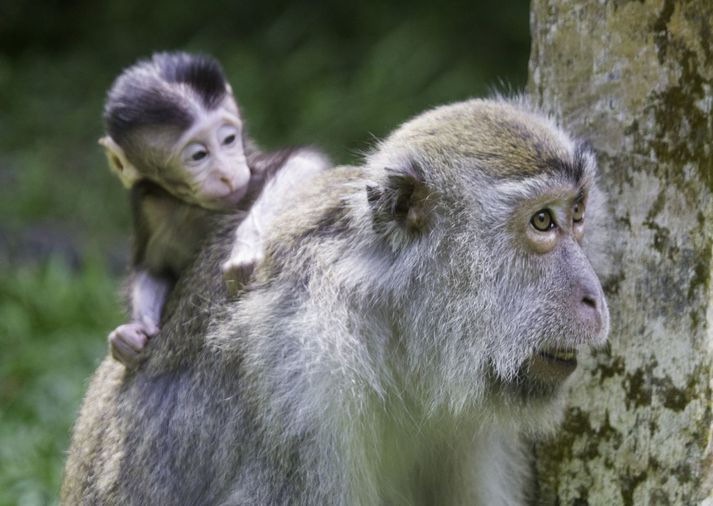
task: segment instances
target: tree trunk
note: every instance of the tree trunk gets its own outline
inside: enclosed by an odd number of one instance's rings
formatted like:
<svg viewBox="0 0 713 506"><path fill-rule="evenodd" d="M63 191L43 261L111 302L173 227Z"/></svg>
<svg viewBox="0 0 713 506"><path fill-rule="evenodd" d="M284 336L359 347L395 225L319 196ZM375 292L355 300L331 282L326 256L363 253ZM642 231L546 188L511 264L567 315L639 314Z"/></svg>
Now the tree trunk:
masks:
<svg viewBox="0 0 713 506"><path fill-rule="evenodd" d="M610 271L604 278L612 319L609 349L584 360L578 377L572 382L568 413L562 432L536 449L541 504L644 505L713 505L713 458L711 390L713 375L713 1L709 0L533 0L531 23L533 36L529 88L532 98L575 133L591 142L598 154L601 184L609 196Z"/></svg>

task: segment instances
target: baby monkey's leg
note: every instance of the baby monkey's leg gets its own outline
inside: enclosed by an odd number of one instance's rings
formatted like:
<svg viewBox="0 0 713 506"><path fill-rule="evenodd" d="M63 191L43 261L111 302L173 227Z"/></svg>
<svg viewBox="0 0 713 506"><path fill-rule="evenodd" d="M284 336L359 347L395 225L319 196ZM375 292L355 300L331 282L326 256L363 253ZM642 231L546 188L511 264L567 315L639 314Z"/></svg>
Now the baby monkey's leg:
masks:
<svg viewBox="0 0 713 506"><path fill-rule="evenodd" d="M247 283L255 267L264 258L264 242L265 232L279 213L287 196L308 179L331 166L328 157L317 151L303 149L292 155L275 171L275 175L267 181L263 190L243 221L236 230L236 236L231 253L222 266L224 277L229 291L234 294Z"/></svg>
<svg viewBox="0 0 713 506"><path fill-rule="evenodd" d="M230 292L234 293L247 283L255 267L264 257L263 234L263 225L256 209L258 203L256 203L246 217L238 227L232 249L228 260L223 263L222 268L226 284Z"/></svg>

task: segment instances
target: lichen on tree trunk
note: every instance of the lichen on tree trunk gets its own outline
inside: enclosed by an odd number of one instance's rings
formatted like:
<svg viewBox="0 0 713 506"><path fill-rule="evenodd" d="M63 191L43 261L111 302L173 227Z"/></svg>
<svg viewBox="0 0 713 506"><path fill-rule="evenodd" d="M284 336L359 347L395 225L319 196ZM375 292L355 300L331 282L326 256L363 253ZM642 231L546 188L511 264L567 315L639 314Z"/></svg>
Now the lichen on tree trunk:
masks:
<svg viewBox="0 0 713 506"><path fill-rule="evenodd" d="M711 400L713 373L713 2L709 0L532 0L532 45L529 91L533 98L576 134L588 140L599 154L600 182L609 195L609 270L603 275L612 317L609 349L584 358L578 375L570 384L569 409L563 429L551 440L536 446L540 504L647 505L713 504L713 416Z"/></svg>

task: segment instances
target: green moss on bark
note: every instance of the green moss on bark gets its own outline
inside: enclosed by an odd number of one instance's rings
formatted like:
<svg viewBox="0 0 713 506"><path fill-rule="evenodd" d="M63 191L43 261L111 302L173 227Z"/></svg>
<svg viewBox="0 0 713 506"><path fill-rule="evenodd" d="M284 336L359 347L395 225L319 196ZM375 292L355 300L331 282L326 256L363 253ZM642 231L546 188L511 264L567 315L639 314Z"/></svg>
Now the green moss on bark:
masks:
<svg viewBox="0 0 713 506"><path fill-rule="evenodd" d="M577 134L589 140L598 152L602 185L609 195L610 270L603 277L612 316L611 347L605 352L594 352L570 387L570 407L562 431L553 439L536 447L541 504L695 504L712 495L711 466L713 338L713 104L713 4L708 0L666 0L591 2L584 0L533 0L531 23L533 37L529 88L534 100Z"/></svg>

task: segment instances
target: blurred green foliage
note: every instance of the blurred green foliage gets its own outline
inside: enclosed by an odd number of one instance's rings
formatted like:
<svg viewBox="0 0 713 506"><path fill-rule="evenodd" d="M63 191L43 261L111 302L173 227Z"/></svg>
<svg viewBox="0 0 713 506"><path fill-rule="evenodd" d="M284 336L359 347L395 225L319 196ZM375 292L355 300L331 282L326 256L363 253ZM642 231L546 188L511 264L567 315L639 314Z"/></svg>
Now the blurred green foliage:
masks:
<svg viewBox="0 0 713 506"><path fill-rule="evenodd" d="M69 431L77 412L88 374L97 364L106 347L102 334L121 322L122 317L114 279L107 274L100 261L87 261L80 271L71 273L61 261L51 259L42 265L22 265L0 270L0 346L2 357L0 366L0 504L37 505L51 503L57 496Z"/></svg>
<svg viewBox="0 0 713 506"><path fill-rule="evenodd" d="M525 83L529 47L528 1L435 2L422 0L383 2L375 0L337 4L323 0L266 2L145 0L43 0L39 2L0 2L0 309L0 504L40 505L55 502L72 421L76 415L87 378L106 350L104 336L123 319L117 295L118 278L126 258L129 223L127 196L108 169L96 141L102 134L101 111L106 90L122 68L158 50L180 49L214 54L223 64L244 112L250 134L266 149L293 144L314 144L327 150L339 164L352 162L400 123L430 106L487 94L489 89L520 89Z"/></svg>

